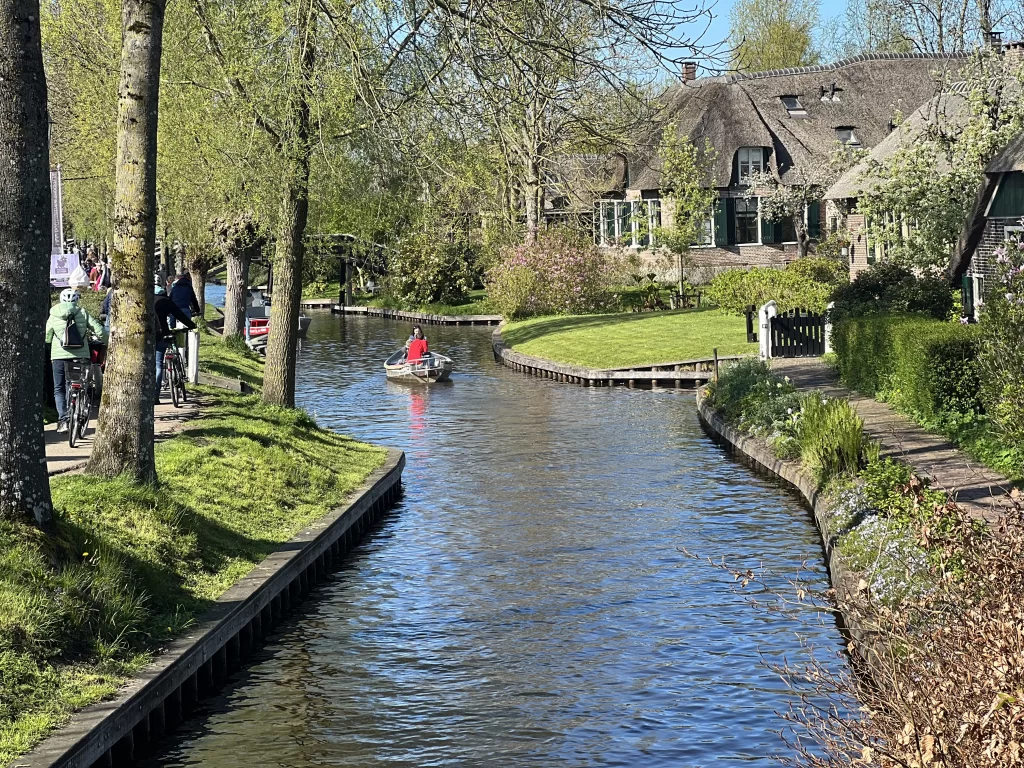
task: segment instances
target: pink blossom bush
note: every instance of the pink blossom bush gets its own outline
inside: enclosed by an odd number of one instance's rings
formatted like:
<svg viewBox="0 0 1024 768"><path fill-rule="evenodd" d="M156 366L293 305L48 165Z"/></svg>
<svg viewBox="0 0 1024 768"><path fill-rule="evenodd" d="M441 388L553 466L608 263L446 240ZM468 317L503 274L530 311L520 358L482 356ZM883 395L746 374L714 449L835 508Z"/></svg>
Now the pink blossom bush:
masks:
<svg viewBox="0 0 1024 768"><path fill-rule="evenodd" d="M495 307L508 319L550 314L583 314L604 308L608 300L608 258L595 245L558 231L542 234L535 243L507 248L501 255L499 263L486 274L487 293Z"/></svg>

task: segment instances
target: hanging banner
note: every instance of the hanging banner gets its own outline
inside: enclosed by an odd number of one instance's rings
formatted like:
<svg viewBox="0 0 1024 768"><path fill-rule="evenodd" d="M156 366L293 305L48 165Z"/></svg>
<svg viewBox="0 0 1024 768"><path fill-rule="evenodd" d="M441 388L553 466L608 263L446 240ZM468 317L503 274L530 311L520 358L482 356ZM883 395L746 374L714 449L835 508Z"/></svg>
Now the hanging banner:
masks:
<svg viewBox="0 0 1024 768"><path fill-rule="evenodd" d="M59 164L55 170L50 171L51 199L51 255L57 255L62 254L63 250L62 184L61 171Z"/></svg>

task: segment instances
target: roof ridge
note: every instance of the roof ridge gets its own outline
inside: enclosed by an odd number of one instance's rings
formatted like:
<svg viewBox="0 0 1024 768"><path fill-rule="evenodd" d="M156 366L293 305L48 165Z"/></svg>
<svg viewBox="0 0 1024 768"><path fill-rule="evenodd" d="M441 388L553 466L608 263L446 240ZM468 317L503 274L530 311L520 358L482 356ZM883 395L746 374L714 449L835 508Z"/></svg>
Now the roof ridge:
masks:
<svg viewBox="0 0 1024 768"><path fill-rule="evenodd" d="M700 79L694 84L713 83L731 84L747 80L765 79L775 77L828 72L859 63L873 61L922 59L932 59L938 61L968 58L970 53L957 53L939 54L916 52L909 53L868 53L842 59L828 64L768 70L748 73L737 73Z"/></svg>

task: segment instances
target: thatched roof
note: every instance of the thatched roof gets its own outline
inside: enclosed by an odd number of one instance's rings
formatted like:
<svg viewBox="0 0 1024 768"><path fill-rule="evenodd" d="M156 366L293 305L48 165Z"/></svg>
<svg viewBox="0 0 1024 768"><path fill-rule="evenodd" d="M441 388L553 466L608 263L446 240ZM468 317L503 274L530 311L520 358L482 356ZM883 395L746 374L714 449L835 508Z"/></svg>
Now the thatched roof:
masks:
<svg viewBox="0 0 1024 768"><path fill-rule="evenodd" d="M873 147L889 135L891 122L897 113L907 114L932 97L936 90L936 72L960 68L963 57L940 57L918 54L881 54L856 57L829 65L707 78L675 86L668 94L664 120L651 133L632 162L630 189L659 189L662 174L657 153L665 123L675 122L679 133L701 148L707 139L718 153L712 171L712 183L717 187L728 187L732 181L734 153L742 146L759 146L771 149L772 164L780 173L784 182L792 167L826 162L837 146L837 128L853 127L862 146ZM797 96L807 116L791 116L783 102L781 96ZM834 89L838 98L831 98Z"/></svg>
<svg viewBox="0 0 1024 768"><path fill-rule="evenodd" d="M825 199L835 200L859 197L864 191L872 189L879 181L867 172L874 162L883 162L893 157L901 149L917 142L932 126L951 127L962 125L967 116L967 101L959 92L937 94L916 110L894 130L874 147L865 158L844 173L824 195ZM949 170L944 159L940 158L938 170Z"/></svg>
<svg viewBox="0 0 1024 768"><path fill-rule="evenodd" d="M1024 133L1021 133L1010 142L990 163L986 169L986 174L994 174L1024 171Z"/></svg>

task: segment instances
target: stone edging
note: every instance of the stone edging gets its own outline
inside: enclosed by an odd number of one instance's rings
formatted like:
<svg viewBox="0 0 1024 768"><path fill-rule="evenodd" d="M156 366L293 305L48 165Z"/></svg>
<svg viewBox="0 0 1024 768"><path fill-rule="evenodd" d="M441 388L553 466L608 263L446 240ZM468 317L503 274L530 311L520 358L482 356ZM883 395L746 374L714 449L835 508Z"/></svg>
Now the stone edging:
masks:
<svg viewBox="0 0 1024 768"><path fill-rule="evenodd" d="M389 448L386 463L370 475L348 503L317 520L275 551L221 596L192 632L171 642L166 651L119 691L114 699L93 704L72 717L71 721L37 746L32 752L14 761L11 768L85 768L130 762L181 720L199 699L215 691L261 638L339 561L373 521L379 518L399 497L405 453Z"/></svg>
<svg viewBox="0 0 1024 768"><path fill-rule="evenodd" d="M503 365L524 373L582 386L610 386L623 385L631 388L643 386L653 388L690 388L709 382L713 376L714 359L691 360L660 365L642 366L636 369L597 369L560 363L542 358L516 352L504 343L499 326L492 334L492 345L496 359ZM718 361L739 359L739 356L720 357Z"/></svg>
<svg viewBox="0 0 1024 768"><path fill-rule="evenodd" d="M800 492L812 511L815 522L821 536L830 580L842 602L853 602L859 593L858 586L862 577L860 573L849 568L842 559L836 547L838 533L831 525L828 504L812 475L796 462L782 460L776 457L764 442L741 432L725 422L706 402L704 388L697 392L697 407L700 421L711 437L742 462L767 472L783 480ZM854 624L849 616L842 615L842 630L856 641L859 655L870 664L871 660L867 651L874 642L872 633L865 628Z"/></svg>
<svg viewBox="0 0 1024 768"><path fill-rule="evenodd" d="M331 313L374 316L390 319L407 320L428 324L443 325L497 325L504 319L499 315L445 315L414 312L362 306L345 306L338 304L331 305Z"/></svg>

